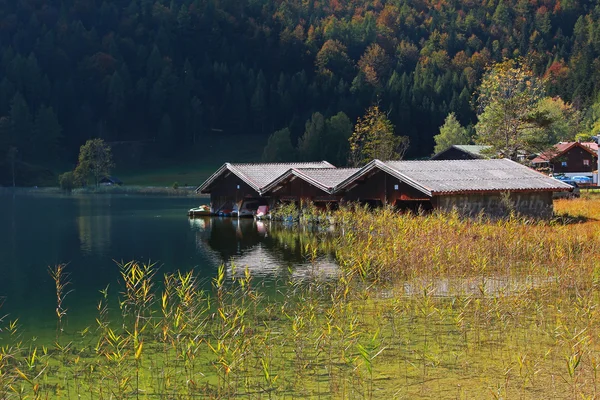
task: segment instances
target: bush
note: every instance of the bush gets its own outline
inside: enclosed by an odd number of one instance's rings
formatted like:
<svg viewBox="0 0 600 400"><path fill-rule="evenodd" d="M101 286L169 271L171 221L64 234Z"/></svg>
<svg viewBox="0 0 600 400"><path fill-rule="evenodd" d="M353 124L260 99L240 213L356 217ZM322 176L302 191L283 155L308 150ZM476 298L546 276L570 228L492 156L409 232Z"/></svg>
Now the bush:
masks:
<svg viewBox="0 0 600 400"><path fill-rule="evenodd" d="M175 190L179 189L179 184L177 181L173 183L172 188Z"/></svg>

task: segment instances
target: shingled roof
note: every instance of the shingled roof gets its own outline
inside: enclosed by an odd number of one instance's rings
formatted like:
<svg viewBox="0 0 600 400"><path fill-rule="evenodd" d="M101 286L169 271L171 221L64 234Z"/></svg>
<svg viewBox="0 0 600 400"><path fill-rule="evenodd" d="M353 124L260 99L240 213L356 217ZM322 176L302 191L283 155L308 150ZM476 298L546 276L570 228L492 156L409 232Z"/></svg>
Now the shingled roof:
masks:
<svg viewBox="0 0 600 400"><path fill-rule="evenodd" d="M263 193L263 188L288 171L293 168L335 169L335 166L325 161L318 162L284 163L242 164L225 163L201 185L196 190L197 193L210 193L211 186L219 177L224 176L229 173L233 173L259 193Z"/></svg>
<svg viewBox="0 0 600 400"><path fill-rule="evenodd" d="M334 169L330 168L292 168L265 187L264 186L263 192L277 191L286 182L298 178L303 180L329 194L332 194L335 187L336 186L360 170L359 168L338 168Z"/></svg>
<svg viewBox="0 0 600 400"><path fill-rule="evenodd" d="M511 191L535 192L542 191L565 191L572 190L571 186L542 174L527 167L507 159L494 159L490 160L450 160L428 161L386 161L374 160L336 187L335 192L352 186L356 181L365 176L375 169L379 169L395 177L429 196L458 194L481 193L489 193Z"/></svg>

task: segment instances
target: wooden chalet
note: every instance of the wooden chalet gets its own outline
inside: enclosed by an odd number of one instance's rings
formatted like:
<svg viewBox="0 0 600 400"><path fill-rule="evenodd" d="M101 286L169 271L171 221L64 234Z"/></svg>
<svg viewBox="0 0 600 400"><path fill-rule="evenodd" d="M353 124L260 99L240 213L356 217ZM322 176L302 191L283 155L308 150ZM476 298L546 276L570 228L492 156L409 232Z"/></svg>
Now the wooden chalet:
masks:
<svg viewBox="0 0 600 400"><path fill-rule="evenodd" d="M567 176L576 176L578 175L591 177L593 173L598 167L598 144L594 142L562 142L555 145L552 149L541 154L532 160L532 165L537 169L547 168L552 174L563 174Z"/></svg>
<svg viewBox="0 0 600 400"><path fill-rule="evenodd" d="M572 190L571 186L508 159L484 160L390 161L374 160L362 168L336 168L327 162L279 164L225 164L196 190L202 193L210 193L213 208L227 203L240 204L244 199L253 198L260 199L272 207L282 202L293 202L310 201L318 205L329 205L334 208L340 202L357 202L374 206L392 205L400 210L458 210L461 214L472 216L483 212L491 216L504 216L511 210L527 216L548 217L553 213L552 193Z"/></svg>

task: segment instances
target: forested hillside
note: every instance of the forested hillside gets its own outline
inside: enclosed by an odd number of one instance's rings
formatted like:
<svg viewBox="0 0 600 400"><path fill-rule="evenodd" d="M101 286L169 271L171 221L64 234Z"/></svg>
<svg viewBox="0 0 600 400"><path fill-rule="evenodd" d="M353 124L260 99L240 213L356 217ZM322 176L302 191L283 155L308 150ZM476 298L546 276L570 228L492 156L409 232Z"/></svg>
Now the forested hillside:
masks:
<svg viewBox="0 0 600 400"><path fill-rule="evenodd" d="M163 157L175 157L180 150L219 137L241 133L255 134L264 143L272 132L289 126L294 142L303 132L305 123L315 111L328 118L342 111L353 121L375 102L388 113L397 134L410 136L410 157L424 156L433 152L433 137L448 114L454 111L462 125L476 122L471 97L488 63L523 55L538 75L548 77L550 95L559 95L582 110L593 103L600 84L600 8L595 1L560 0L401 0L379 1L353 0L170 0L65 0L61 2L38 0L0 0L0 162L4 162L11 146L17 148L19 161L50 166L60 157L75 159L77 150L88 138L99 137L109 141L147 141L155 144Z"/></svg>

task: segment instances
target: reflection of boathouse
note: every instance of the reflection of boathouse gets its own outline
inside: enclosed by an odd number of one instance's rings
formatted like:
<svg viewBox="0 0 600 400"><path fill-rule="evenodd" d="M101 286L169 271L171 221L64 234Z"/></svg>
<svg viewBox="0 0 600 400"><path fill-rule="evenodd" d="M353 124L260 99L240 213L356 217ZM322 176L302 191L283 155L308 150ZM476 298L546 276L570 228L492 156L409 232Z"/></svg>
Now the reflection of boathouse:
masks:
<svg viewBox="0 0 600 400"><path fill-rule="evenodd" d="M505 159L489 160L392 161L374 160L362 168L336 168L327 162L278 164L225 164L198 188L197 192L210 194L213 207L219 207L228 202L240 206L244 198L258 198L273 206L279 202L294 201L311 201L317 204L322 203L336 204L341 201L353 201L374 206L391 205L402 210L455 209L466 215L475 215L481 212L496 216L507 214L510 209L525 215L547 217L552 216L552 193L572 190L570 186L515 162Z"/></svg>

